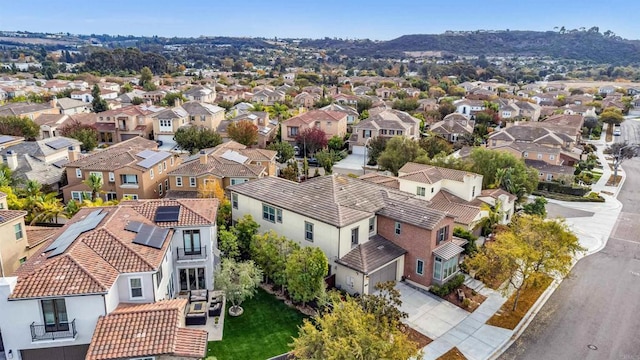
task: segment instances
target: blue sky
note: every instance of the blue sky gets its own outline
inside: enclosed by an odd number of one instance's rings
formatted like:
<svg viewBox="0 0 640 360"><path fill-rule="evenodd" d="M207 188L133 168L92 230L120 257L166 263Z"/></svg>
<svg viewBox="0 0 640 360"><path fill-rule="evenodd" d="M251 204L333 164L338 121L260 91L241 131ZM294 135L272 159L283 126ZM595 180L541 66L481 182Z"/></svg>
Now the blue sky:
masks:
<svg viewBox="0 0 640 360"><path fill-rule="evenodd" d="M371 0L367 1L341 0L289 1L267 0L201 0L179 1L157 0L153 1L127 0L52 1L48 0L0 0L0 29L46 32L94 33L103 34L177 36L221 35L225 36L296 37L318 38L329 37L389 40L405 34L426 34L441 33L447 30L507 29L516 30L553 30L554 26L564 26L568 29L598 26L601 32L609 30L625 38L640 39L640 23L635 15L640 12L640 1L611 0L607 1L541 0L534 1L514 0L446 0L437 2L430 0Z"/></svg>

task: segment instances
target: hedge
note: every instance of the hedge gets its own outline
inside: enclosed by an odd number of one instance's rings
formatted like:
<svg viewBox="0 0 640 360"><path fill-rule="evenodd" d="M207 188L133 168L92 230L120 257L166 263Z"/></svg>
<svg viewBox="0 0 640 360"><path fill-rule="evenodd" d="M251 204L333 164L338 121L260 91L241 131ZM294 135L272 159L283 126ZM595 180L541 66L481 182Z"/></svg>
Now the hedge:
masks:
<svg viewBox="0 0 640 360"><path fill-rule="evenodd" d="M553 193L557 193L578 196L583 196L587 194L591 189L587 187L574 187L570 185L565 185L560 183L554 182L539 182L538 186L538 190Z"/></svg>
<svg viewBox="0 0 640 360"><path fill-rule="evenodd" d="M432 285L429 290L433 293L441 297L444 297L449 294L455 289L464 283L465 278L463 274L458 274L450 280L442 285Z"/></svg>

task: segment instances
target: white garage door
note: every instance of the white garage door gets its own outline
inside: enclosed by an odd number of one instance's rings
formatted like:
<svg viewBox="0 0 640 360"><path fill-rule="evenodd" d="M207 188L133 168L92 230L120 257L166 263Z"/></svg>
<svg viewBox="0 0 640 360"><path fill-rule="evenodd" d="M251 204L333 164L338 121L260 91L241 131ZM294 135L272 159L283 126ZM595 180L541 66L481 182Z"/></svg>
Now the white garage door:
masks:
<svg viewBox="0 0 640 360"><path fill-rule="evenodd" d="M372 293L376 291L375 286L378 282L394 281L396 280L396 276L397 262L395 261L377 271L369 275L369 293Z"/></svg>
<svg viewBox="0 0 640 360"><path fill-rule="evenodd" d="M364 146L353 146L352 151L353 154L364 155L366 150Z"/></svg>

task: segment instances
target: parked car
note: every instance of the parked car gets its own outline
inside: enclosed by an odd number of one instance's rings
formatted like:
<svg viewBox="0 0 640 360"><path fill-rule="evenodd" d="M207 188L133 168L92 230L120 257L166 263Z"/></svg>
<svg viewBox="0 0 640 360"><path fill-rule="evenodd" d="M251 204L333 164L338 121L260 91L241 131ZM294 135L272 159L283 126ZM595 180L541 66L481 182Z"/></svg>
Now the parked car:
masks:
<svg viewBox="0 0 640 360"><path fill-rule="evenodd" d="M614 125L613 135L616 136L620 136L621 134L621 126L619 124L615 124L617 125Z"/></svg>
<svg viewBox="0 0 640 360"><path fill-rule="evenodd" d="M309 166L319 167L319 163L317 159L312 157L307 159Z"/></svg>

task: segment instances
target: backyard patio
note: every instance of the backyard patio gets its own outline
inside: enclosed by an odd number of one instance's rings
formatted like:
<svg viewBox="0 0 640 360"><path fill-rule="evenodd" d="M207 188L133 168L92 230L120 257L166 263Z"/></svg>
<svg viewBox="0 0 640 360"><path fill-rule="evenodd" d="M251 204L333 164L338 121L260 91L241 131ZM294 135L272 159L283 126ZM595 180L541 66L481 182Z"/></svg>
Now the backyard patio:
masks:
<svg viewBox="0 0 640 360"><path fill-rule="evenodd" d="M227 360L240 359L266 359L290 351L288 344L292 343L292 338L298 335L298 326L301 325L305 316L293 308L289 307L272 295L259 288L254 298L246 301L241 305L245 311L240 317L234 317L224 314L223 336L221 341L209 341L207 352L207 357Z"/></svg>

